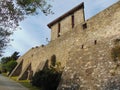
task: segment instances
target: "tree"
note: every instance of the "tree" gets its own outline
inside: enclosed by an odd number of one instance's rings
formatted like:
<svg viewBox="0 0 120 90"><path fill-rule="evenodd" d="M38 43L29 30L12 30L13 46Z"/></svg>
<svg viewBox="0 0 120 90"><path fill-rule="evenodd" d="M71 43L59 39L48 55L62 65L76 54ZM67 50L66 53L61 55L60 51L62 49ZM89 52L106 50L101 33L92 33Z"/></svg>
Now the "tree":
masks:
<svg viewBox="0 0 120 90"><path fill-rule="evenodd" d="M2 56L3 50L6 45L7 47L7 43L11 40L8 38L10 35L12 33L7 30L2 30L4 29L0 27L0 56Z"/></svg>
<svg viewBox="0 0 120 90"><path fill-rule="evenodd" d="M10 74L15 67L16 67L17 63L16 61L12 60L10 61L6 64L6 69L9 73Z"/></svg>
<svg viewBox="0 0 120 90"><path fill-rule="evenodd" d="M16 60L20 57L19 52L15 51L11 56L12 61L13 60Z"/></svg>
<svg viewBox="0 0 120 90"><path fill-rule="evenodd" d="M13 0L1 0L0 3L0 55L1 55L3 50L7 45L7 43L11 40L8 38L17 27L18 26L20 21L24 19L24 16L21 10L16 7L15 6L13 2Z"/></svg>
<svg viewBox="0 0 120 90"><path fill-rule="evenodd" d="M0 56L2 55L3 51L3 50L7 45L10 40L9 37L13 32L19 25L19 22L23 20L24 20L25 16L28 15L35 15L39 13L37 12L39 8L44 14L45 12L45 15L52 13L51 10L51 5L47 3L49 1L43 0L0 0Z"/></svg>
<svg viewBox="0 0 120 90"><path fill-rule="evenodd" d="M4 57L2 58L1 59L1 64L5 64L9 62L11 59L11 57Z"/></svg>
<svg viewBox="0 0 120 90"><path fill-rule="evenodd" d="M49 3L48 5L48 0L16 0L17 4L21 10L24 14L37 14L38 13L37 10L39 9L46 15L54 12L51 11L51 7L52 7Z"/></svg>
<svg viewBox="0 0 120 90"><path fill-rule="evenodd" d="M16 60L18 59L20 55L19 56L19 52L14 52L11 56L7 57L5 57L1 58L1 67L2 65L1 70L3 72L7 72L11 73L11 72L17 64Z"/></svg>
<svg viewBox="0 0 120 90"><path fill-rule="evenodd" d="M16 51L10 56L1 58L1 64L5 64L12 60L16 61L20 56L18 51L17 53Z"/></svg>
<svg viewBox="0 0 120 90"><path fill-rule="evenodd" d="M46 64L43 69L44 70L41 70L37 72L36 72L31 81L32 85L42 88L42 90L57 90L57 88L61 79L62 72L63 70L63 66L62 68L60 62L56 62L58 63L55 63L55 66L51 65L53 66L50 65L50 67L46 67Z"/></svg>

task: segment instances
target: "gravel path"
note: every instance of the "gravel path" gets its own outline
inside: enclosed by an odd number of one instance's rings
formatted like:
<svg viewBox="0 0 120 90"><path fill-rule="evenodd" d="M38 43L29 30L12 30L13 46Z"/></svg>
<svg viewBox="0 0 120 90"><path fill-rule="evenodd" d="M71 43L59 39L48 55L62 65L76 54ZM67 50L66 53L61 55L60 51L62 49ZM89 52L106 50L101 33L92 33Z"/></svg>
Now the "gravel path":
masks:
<svg viewBox="0 0 120 90"><path fill-rule="evenodd" d="M24 87L20 84L8 78L1 75L0 76L0 90L30 90Z"/></svg>

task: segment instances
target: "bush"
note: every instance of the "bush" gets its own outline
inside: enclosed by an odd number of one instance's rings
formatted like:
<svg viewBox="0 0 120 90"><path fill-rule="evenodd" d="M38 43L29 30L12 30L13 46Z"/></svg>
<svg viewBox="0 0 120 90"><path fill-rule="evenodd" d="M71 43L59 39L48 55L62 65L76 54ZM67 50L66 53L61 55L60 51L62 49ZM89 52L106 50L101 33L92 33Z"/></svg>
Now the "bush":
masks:
<svg viewBox="0 0 120 90"><path fill-rule="evenodd" d="M12 60L6 63L7 64L2 64L1 71L4 73L10 72L8 73L10 74L17 64L18 63L14 60Z"/></svg>
<svg viewBox="0 0 120 90"><path fill-rule="evenodd" d="M9 73L11 73L13 69L14 69L17 64L17 62L13 60L11 61L10 61L6 64L6 68Z"/></svg>
<svg viewBox="0 0 120 90"><path fill-rule="evenodd" d="M63 73L54 70L52 69L51 69L47 68L49 69L45 69L36 73L32 79L31 84L32 82L32 85L42 88L44 90L56 90L61 78L61 74Z"/></svg>
<svg viewBox="0 0 120 90"><path fill-rule="evenodd" d="M7 73L6 64L2 64L1 69L2 73Z"/></svg>

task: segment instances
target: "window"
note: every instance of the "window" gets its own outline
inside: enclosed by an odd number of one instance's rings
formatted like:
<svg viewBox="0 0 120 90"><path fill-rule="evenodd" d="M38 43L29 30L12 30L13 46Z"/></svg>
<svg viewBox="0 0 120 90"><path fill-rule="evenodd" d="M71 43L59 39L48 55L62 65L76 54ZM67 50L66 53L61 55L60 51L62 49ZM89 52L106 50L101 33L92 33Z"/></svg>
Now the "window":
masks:
<svg viewBox="0 0 120 90"><path fill-rule="evenodd" d="M54 66L56 65L56 55L52 55L51 58L51 65Z"/></svg>
<svg viewBox="0 0 120 90"><path fill-rule="evenodd" d="M85 22L83 25L83 29L86 29L87 28L87 24Z"/></svg>
<svg viewBox="0 0 120 90"><path fill-rule="evenodd" d="M84 45L82 45L81 48L82 50L84 47Z"/></svg>
<svg viewBox="0 0 120 90"><path fill-rule="evenodd" d="M58 23L58 37L60 37L60 33L61 25L62 24Z"/></svg>
<svg viewBox="0 0 120 90"><path fill-rule="evenodd" d="M72 15L71 19L72 17L72 28L74 28L74 15Z"/></svg>
<svg viewBox="0 0 120 90"><path fill-rule="evenodd" d="M97 40L95 40L94 42L95 46L97 44Z"/></svg>

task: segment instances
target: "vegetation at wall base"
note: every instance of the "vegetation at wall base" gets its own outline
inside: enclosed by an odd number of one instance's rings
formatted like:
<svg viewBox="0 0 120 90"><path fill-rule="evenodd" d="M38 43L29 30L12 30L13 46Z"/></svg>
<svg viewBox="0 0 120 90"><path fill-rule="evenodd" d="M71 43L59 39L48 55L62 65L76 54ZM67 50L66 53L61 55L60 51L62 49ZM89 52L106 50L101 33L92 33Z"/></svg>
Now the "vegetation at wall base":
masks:
<svg viewBox="0 0 120 90"><path fill-rule="evenodd" d="M61 76L61 72L54 71L51 69L47 69L40 71L36 73L32 79L31 84L32 82L32 85L39 87L43 88L41 89L44 90L56 90L58 85L60 81Z"/></svg>
<svg viewBox="0 0 120 90"><path fill-rule="evenodd" d="M34 87L35 86L42 88L42 90L57 90L57 88L61 79L61 77L63 69L61 66L61 63L59 62L56 63L56 55L55 57L54 55L55 58L52 58L51 60L51 64L49 67L48 62L47 60L46 63L44 67L43 66L43 70L41 70L37 72L36 72L31 81L31 83Z"/></svg>
<svg viewBox="0 0 120 90"><path fill-rule="evenodd" d="M10 74L17 64L16 60L18 59L20 55L19 56L19 52L14 52L11 56L7 57L5 57L1 58L1 66L0 70L1 68L1 72L6 73L8 72L8 76Z"/></svg>
<svg viewBox="0 0 120 90"><path fill-rule="evenodd" d="M30 90L41 90L43 89L33 86L30 82L30 80L17 80L18 76L13 76L15 77L11 77L11 79L19 83Z"/></svg>

